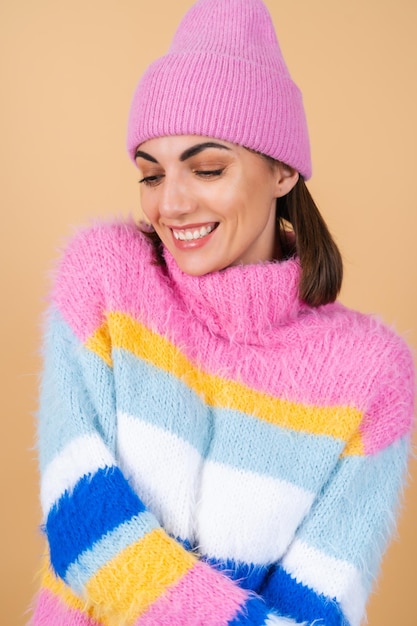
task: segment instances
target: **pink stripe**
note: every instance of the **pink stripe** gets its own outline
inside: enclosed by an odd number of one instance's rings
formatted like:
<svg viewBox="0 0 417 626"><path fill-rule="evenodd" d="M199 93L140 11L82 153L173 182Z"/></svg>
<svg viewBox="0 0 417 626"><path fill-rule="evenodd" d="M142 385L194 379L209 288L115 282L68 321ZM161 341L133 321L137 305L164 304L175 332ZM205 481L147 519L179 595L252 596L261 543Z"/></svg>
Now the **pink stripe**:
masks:
<svg viewBox="0 0 417 626"><path fill-rule="evenodd" d="M362 436L365 454L373 454L384 448L399 438L411 432L413 425L413 413L410 409L414 402L414 379L411 355L403 350L394 356L398 373L398 378L393 376L389 379L381 381L380 392L372 397L368 411L361 427Z"/></svg>
<svg viewBox="0 0 417 626"><path fill-rule="evenodd" d="M178 310L179 294L172 290L159 268L152 264L149 249L150 244L139 235L134 223L100 225L79 234L69 246L60 267L63 276L56 286L54 297L65 318L82 342L103 323L103 310L126 313L171 341L193 362L209 373L221 372L223 377L240 381L250 387L279 398L314 406L350 406L359 410L366 416L362 428L366 453L374 453L411 429L411 419L413 366L411 357L403 342L380 322L336 304L302 313L292 332L291 325L275 326L276 348L280 355L280 369L270 364L271 342L265 352L265 360L261 347L253 348L241 342L220 341L218 337L213 337L189 310L189 303L184 302L183 310ZM287 280L294 287L296 267L289 264ZM248 354L253 349L257 351L256 368ZM375 397L376 389L384 389L384 397ZM397 374L389 368L391 363L397 363ZM194 277L186 277L186 281L192 283ZM214 290L218 283L208 284ZM392 415L392 407L396 407L396 414ZM390 415L384 412L389 405Z"/></svg>
<svg viewBox="0 0 417 626"><path fill-rule="evenodd" d="M404 435L410 433L412 425L412 419L405 419L396 421L394 420L389 420L380 426L383 428L378 429L378 424L375 425L371 424L366 424L362 430L364 451L365 455L370 455L382 450Z"/></svg>
<svg viewBox="0 0 417 626"><path fill-rule="evenodd" d="M244 605L248 597L246 592L233 583L223 575L213 570L203 563L197 563L189 572L143 615L136 621L135 626L165 626L169 623L178 626L194 626L199 623L208 626L220 626L228 623Z"/></svg>
<svg viewBox="0 0 417 626"><path fill-rule="evenodd" d="M281 372L270 365L270 352L265 351L266 360L259 359L255 369L252 360L247 358L248 346L213 340L209 333L202 332L202 327L195 319L187 317L182 324L177 313L174 319L161 321L161 311L171 311L175 302L167 296L161 308L155 307L153 297L147 298L147 311L132 311L132 303L124 302L122 307L140 321L170 339L194 363L201 364L205 372L213 374L220 372L225 379L238 380L249 387L273 396L301 404L317 406L350 407L363 413L364 419L361 428L365 454L373 454L411 431L414 416L410 409L413 405L414 374L412 357L402 340L374 320L374 332L371 336L372 345L367 346L364 336L358 331L355 337L354 328L361 326L362 314L350 312L350 321L353 336L349 338L341 332L329 332L329 339L324 341L327 352L323 347L323 336L315 337L310 328L300 324L296 340L283 356ZM333 305L333 325L347 325L347 320L342 306ZM389 368L392 362L396 363L398 375ZM379 343L380 351L375 348L375 343ZM282 345L276 348L282 351Z"/></svg>
<svg viewBox="0 0 417 626"><path fill-rule="evenodd" d="M52 299L58 307L64 318L81 341L85 341L104 321L103 313L113 307L119 289L124 293L126 280L137 280L137 266L140 256L136 238L131 235L136 227L132 224L99 224L80 231L69 243L57 268L57 277L52 295ZM130 298L141 295L140 290L128 288Z"/></svg>
<svg viewBox="0 0 417 626"><path fill-rule="evenodd" d="M211 337L194 317L185 316L181 323L180 313L169 317L169 313L178 304L170 294L166 294L163 306L159 308L153 297L146 299L147 311L133 311L132 303L123 302L123 306L138 320L172 341L193 362L201 366L205 372L213 374L221 373L224 378L240 381L249 387L275 397L307 405L317 406L350 407L361 412L364 418L361 428L365 454L373 454L411 431L413 424L414 372L413 359L403 340L378 321L336 304L327 306L331 319L323 337L323 322L315 319L319 312L314 311L298 324L293 340L287 327L281 340L277 329L277 348L281 353L281 371L270 365L271 348L267 349L262 361L262 348L258 349L257 368L247 356L252 347L239 343L222 342ZM160 312L168 311L167 320Z"/></svg>
<svg viewBox="0 0 417 626"><path fill-rule="evenodd" d="M90 618L78 610L66 606L60 599L47 589L43 589L38 595L35 610L30 622L29 626L100 626L100 623Z"/></svg>

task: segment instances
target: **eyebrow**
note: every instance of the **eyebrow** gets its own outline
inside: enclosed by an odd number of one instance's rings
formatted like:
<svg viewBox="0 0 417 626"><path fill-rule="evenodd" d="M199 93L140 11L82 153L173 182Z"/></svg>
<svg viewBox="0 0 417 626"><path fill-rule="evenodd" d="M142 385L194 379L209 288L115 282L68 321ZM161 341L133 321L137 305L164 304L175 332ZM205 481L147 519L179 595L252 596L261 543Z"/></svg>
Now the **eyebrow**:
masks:
<svg viewBox="0 0 417 626"><path fill-rule="evenodd" d="M205 150L205 149L214 148L226 150L230 151L230 148L222 144L214 142L206 142L197 144L187 149L180 154L179 160L183 162ZM137 150L135 154L135 158L142 158L149 161L153 163L159 163L154 157L147 153L140 150Z"/></svg>
<svg viewBox="0 0 417 626"><path fill-rule="evenodd" d="M222 144L214 142L204 142L206 143L201 143L191 147L187 149L181 154L179 158L182 162L198 154L206 149L213 148L221 149L230 151L230 148Z"/></svg>

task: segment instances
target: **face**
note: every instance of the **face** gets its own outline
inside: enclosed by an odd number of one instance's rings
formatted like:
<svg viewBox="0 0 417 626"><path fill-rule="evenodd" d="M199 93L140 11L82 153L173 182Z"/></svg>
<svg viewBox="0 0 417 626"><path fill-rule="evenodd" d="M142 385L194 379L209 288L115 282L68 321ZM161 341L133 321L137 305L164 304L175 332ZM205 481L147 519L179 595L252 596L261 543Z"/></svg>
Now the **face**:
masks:
<svg viewBox="0 0 417 626"><path fill-rule="evenodd" d="M261 156L237 145L205 137L191 136L171 136L152 139L145 142L138 148L136 160L140 172L141 202L143 212L182 270L191 275L202 275L234 265L255 263L276 258L275 241L275 202L277 197L285 195L296 183L299 174L279 162L272 163Z"/></svg>

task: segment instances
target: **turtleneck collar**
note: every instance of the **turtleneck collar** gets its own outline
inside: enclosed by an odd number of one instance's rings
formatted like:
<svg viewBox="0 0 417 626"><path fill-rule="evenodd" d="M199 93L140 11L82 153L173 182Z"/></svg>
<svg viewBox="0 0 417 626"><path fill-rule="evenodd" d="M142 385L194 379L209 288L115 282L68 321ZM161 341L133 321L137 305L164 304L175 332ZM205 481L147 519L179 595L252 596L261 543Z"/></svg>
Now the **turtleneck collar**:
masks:
<svg viewBox="0 0 417 626"><path fill-rule="evenodd" d="M164 253L168 271L176 297L182 299L186 307L213 333L234 342L256 345L263 345L269 342L276 327L285 325L294 320L305 306L298 297L298 288L300 277L300 266L297 259L292 259L281 262L270 262L241 266L233 266L221 271L199 276L191 276L182 272L167 249Z"/></svg>

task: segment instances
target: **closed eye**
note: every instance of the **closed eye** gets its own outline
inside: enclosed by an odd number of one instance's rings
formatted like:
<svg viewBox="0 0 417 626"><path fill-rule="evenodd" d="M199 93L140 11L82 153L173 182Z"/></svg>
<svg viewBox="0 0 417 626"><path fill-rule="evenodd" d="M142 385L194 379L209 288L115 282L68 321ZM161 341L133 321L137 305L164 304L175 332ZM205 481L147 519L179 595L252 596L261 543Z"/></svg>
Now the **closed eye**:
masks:
<svg viewBox="0 0 417 626"><path fill-rule="evenodd" d="M223 172L225 168L219 168L221 169L209 170L193 170L194 174L203 178L212 178L220 176Z"/></svg>
<svg viewBox="0 0 417 626"><path fill-rule="evenodd" d="M163 177L163 175L150 175L152 176L147 176L138 181L141 184L143 184L147 186L153 187L160 183Z"/></svg>

